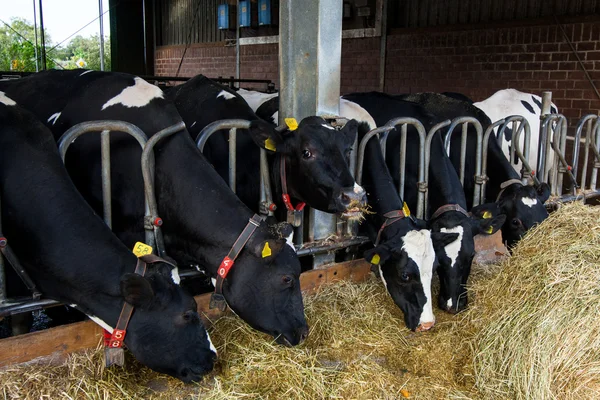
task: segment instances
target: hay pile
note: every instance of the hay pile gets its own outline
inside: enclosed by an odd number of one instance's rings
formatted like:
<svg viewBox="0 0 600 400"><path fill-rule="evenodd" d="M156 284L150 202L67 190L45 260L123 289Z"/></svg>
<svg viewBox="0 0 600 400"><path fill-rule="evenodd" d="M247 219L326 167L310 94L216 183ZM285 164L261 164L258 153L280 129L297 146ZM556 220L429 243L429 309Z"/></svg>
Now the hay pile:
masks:
<svg viewBox="0 0 600 400"><path fill-rule="evenodd" d="M571 204L563 207L542 224L533 230L521 241L511 257L503 263L501 273L494 278L476 285L477 301L468 313L468 317L479 331L474 338L476 353L474 361L478 387L487 398L548 399L600 399L600 208Z"/></svg>
<svg viewBox="0 0 600 400"><path fill-rule="evenodd" d="M253 330L233 315L219 319L209 330L220 355L215 371L198 384L187 385L141 366L130 357L125 368L103 369L101 350L71 356L65 365L16 367L0 372L0 398L40 399L44 396L49 398L210 399L313 399L317 398L366 399L466 399L514 398L541 399L550 398L573 399L600 398L600 322L595 321L600 305L600 209L572 205L564 207L524 239L511 258L499 266L474 268L473 287L470 293L471 306L468 312L454 316L435 310L437 323L431 332L414 333L405 328L400 310L392 302L381 283L373 279L361 284L341 283L329 286L304 299L310 332L307 342L295 348L287 348L274 344L270 338Z"/></svg>

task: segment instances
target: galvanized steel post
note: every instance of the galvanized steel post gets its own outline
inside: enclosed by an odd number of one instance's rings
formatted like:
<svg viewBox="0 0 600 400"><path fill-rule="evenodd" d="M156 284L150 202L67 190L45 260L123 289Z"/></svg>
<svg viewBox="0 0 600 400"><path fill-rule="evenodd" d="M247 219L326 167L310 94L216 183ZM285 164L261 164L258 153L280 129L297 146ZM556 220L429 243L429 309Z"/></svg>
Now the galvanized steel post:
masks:
<svg viewBox="0 0 600 400"><path fill-rule="evenodd" d="M281 125L283 118L294 117L299 121L311 115L338 115L339 108L341 64L342 2L338 0L282 0L280 4L280 39L279 44L280 84L280 109L279 116ZM336 233L336 216L310 209L310 237L314 239L323 239ZM316 255L313 266L317 267L334 261L334 254Z"/></svg>
<svg viewBox="0 0 600 400"><path fill-rule="evenodd" d="M481 182L481 187L480 204L486 203L486 187L488 178L487 175L487 161L489 141L490 136L497 127L504 124L505 120L502 119L495 122L488 127L485 132L483 136L482 148L481 169L481 174L479 178L475 177Z"/></svg>

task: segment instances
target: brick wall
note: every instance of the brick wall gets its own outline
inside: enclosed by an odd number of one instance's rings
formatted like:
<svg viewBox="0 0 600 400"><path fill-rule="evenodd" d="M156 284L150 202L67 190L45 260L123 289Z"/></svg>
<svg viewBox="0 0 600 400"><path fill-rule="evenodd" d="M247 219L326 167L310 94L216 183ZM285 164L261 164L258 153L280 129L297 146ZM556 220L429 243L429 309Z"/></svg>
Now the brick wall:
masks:
<svg viewBox="0 0 600 400"><path fill-rule="evenodd" d="M600 112L600 102L558 27L551 22L528 26L504 25L489 27L466 27L462 29L430 29L407 32L393 32L388 36L385 91L392 93L431 91L453 91L463 93L477 101L487 98L497 90L510 87L538 94L545 90L551 90L558 109L570 119L570 125L583 114ZM379 38L345 39L342 45L341 93L377 90L379 85ZM193 45L188 49L180 75L189 76L201 73L211 77L235 75L235 47ZM600 86L600 21L580 21L563 25L593 80ZM272 79L278 87L278 48L276 44L241 46L241 76L245 78ZM173 75L176 71L184 46L158 47L156 54L156 75Z"/></svg>

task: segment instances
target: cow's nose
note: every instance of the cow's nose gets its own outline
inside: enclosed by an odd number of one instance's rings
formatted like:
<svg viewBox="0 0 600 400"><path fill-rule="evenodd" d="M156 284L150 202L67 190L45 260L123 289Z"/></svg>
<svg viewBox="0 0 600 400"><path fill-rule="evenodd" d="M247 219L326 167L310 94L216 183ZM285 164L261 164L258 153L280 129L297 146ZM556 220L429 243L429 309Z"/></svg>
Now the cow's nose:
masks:
<svg viewBox="0 0 600 400"><path fill-rule="evenodd" d="M345 208L352 206L356 206L361 207L365 205L367 201L366 194L363 188L356 184L353 188L345 188L340 192L339 199L340 204Z"/></svg>
<svg viewBox="0 0 600 400"><path fill-rule="evenodd" d="M303 343L306 339L308 335L308 327L306 326L303 327L298 329L299 343L299 344Z"/></svg>
<svg viewBox="0 0 600 400"><path fill-rule="evenodd" d="M430 321L432 322L427 322L419 324L416 329L417 332L422 332L430 330L435 324L435 321Z"/></svg>

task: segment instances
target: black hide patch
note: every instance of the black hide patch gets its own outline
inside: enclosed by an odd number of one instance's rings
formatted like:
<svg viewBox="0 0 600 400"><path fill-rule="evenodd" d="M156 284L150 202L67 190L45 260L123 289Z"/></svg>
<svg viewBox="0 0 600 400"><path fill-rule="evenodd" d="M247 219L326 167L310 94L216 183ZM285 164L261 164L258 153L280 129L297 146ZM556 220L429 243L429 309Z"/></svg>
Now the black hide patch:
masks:
<svg viewBox="0 0 600 400"><path fill-rule="evenodd" d="M537 105L540 110L541 113L542 106L541 101L537 100L533 95L532 97L532 101Z"/></svg>
<svg viewBox="0 0 600 400"><path fill-rule="evenodd" d="M522 105L527 109L530 113L535 114L533 107L527 102L523 100L521 100Z"/></svg>

